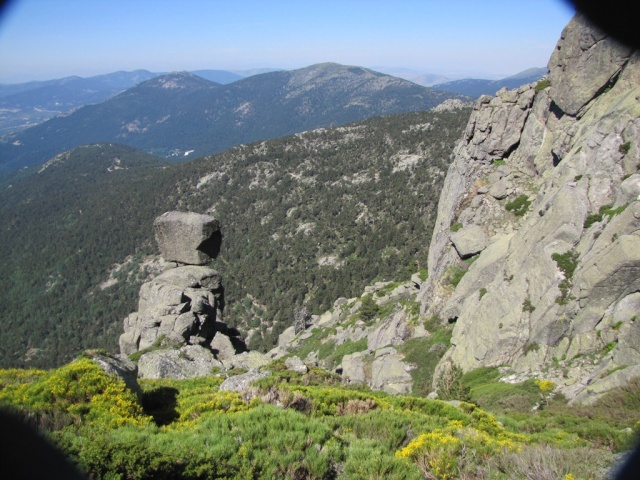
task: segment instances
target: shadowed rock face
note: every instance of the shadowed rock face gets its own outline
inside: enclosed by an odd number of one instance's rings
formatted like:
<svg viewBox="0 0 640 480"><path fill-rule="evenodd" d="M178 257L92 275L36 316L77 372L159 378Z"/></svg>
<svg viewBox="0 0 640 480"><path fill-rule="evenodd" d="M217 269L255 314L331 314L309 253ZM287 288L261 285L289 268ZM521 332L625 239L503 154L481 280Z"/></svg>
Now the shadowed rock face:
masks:
<svg viewBox="0 0 640 480"><path fill-rule="evenodd" d="M165 260L191 265L203 265L216 258L220 250L222 238L219 222L211 216L188 212L181 212L174 211L164 213L154 221L155 236L162 256Z"/></svg>
<svg viewBox="0 0 640 480"><path fill-rule="evenodd" d="M631 56L632 49L622 45L611 37L594 27L582 15L578 15L564 29L549 62L549 78L551 85L551 96L556 105L566 114L574 116L580 112L583 107L599 93L616 79Z"/></svg>

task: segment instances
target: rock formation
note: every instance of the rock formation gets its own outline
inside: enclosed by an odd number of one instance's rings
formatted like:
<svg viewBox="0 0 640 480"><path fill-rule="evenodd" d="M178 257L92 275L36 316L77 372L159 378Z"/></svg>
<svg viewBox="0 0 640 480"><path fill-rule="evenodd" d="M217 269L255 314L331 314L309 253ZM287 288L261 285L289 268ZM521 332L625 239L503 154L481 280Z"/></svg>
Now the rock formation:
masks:
<svg viewBox="0 0 640 480"><path fill-rule="evenodd" d="M567 25L549 62L547 79L512 91L500 90L495 98L484 96L477 101L462 141L457 145L439 202L437 220L429 251L429 278L419 294L424 314L455 323L451 347L436 370L440 377L454 364L466 371L482 366L511 366L516 372L555 381L569 398L589 402L603 392L640 374L640 55L596 30L579 14ZM453 271L465 272L459 282L450 282Z"/></svg>
<svg viewBox="0 0 640 480"><path fill-rule="evenodd" d="M340 373L344 384L366 385L375 390L382 390L391 394L406 394L412 392L413 382L411 371L416 367L405 360L405 355L393 347L401 345L408 339L425 336L427 332L403 306L414 301L421 282L415 275L415 280L394 286L389 282L380 282L366 288L361 298L340 298L336 300L332 309L319 316L313 315L308 325L298 332L293 325L280 334L277 347L267 353L268 357L276 359L302 351L309 352L304 359L290 355L285 361L285 365L289 370L305 373L309 365L317 366ZM358 318L363 299L368 296L380 307L395 307L388 316L377 317L366 322ZM352 349L359 345L360 350L345 355L336 363L330 358L322 357L320 351L321 346L332 346L335 353L344 345L350 345ZM311 348L307 342L314 342L314 336L322 339Z"/></svg>
<svg viewBox="0 0 640 480"><path fill-rule="evenodd" d="M222 320L224 305L224 289L221 276L217 271L204 265L218 254L222 237L219 222L210 216L183 212L167 212L156 219L154 223L156 238L162 255L170 267L152 280L142 285L140 289L138 311L131 314L124 320L124 332L120 338L120 350L123 355L139 354L138 368L140 378L187 378L209 375L214 368L222 369L245 365L248 360L239 354L247 350L238 332L228 327ZM260 364L260 360L252 358L252 364Z"/></svg>

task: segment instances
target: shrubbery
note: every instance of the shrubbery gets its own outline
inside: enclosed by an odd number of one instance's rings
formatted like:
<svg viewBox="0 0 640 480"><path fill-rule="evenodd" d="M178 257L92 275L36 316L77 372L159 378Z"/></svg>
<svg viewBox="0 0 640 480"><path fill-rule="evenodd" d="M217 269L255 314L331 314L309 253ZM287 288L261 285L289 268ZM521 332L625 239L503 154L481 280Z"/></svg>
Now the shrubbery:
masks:
<svg viewBox="0 0 640 480"><path fill-rule="evenodd" d="M614 459L610 451L626 447L633 438L622 427L636 421L637 404L638 392L640 381L615 397L605 396L605 407L567 408L560 398L547 398L548 405L539 413L531 413L531 404L550 389L544 383L529 381L519 385L500 383L498 369L480 369L463 375L458 381L467 388L472 401L502 413L499 419L470 403L461 403L459 408L437 400L344 388L326 382L322 375L281 370L240 394L218 390L221 379L214 377L186 380L142 380L144 411L122 382L106 375L87 358L50 372L10 370L0 371L0 405L28 414L58 411L69 415L68 423L41 425L51 431L55 442L92 478L125 479L198 479L281 478L285 479L456 478L519 478L522 471L540 467L540 455L545 455L553 472L585 479ZM527 399L518 408L514 402L520 397Z"/></svg>

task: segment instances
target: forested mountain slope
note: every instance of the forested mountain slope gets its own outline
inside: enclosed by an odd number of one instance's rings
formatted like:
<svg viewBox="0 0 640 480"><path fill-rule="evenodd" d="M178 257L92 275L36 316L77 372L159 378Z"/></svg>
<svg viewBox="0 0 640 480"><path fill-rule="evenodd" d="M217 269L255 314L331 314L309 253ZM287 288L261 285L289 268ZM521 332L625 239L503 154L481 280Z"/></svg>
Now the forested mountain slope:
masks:
<svg viewBox="0 0 640 480"><path fill-rule="evenodd" d="M47 120L62 113L85 105L99 103L143 81L158 75L144 70L137 70L129 72L122 71L108 74L85 78L74 76L45 81L37 81L18 84L0 84L0 135L8 134L19 131Z"/></svg>
<svg viewBox="0 0 640 480"><path fill-rule="evenodd" d="M101 104L86 106L70 113L0 139L0 170L11 171L25 166L36 165L61 152L82 144L116 142L140 148L150 153L180 161L225 150L235 145L273 138L324 126L338 126L376 116L429 109L450 98L467 98L452 93L436 91L407 81L361 68L326 63L291 71L281 71L256 75L224 86L185 72L170 74L148 80Z"/></svg>
<svg viewBox="0 0 640 480"><path fill-rule="evenodd" d="M114 351L124 316L134 310L138 285L154 267L146 262L155 251L151 228L154 217L173 209L208 212L220 219L225 240L215 267L222 270L227 290L226 321L243 329L255 328L251 347L270 348L280 332L292 323L293 309L304 304L315 313L327 308L338 296L351 296L376 279L405 277L427 261L423 246L435 220L436 202L453 147L470 112L467 108L381 117L345 127L315 130L277 140L247 145L189 163L167 166L143 154L113 146L80 147L60 157L40 172L24 173L0 193L1 254L3 259L0 294L3 307L2 365L50 365L64 362L83 348L101 346ZM127 164L130 153L140 159Z"/></svg>

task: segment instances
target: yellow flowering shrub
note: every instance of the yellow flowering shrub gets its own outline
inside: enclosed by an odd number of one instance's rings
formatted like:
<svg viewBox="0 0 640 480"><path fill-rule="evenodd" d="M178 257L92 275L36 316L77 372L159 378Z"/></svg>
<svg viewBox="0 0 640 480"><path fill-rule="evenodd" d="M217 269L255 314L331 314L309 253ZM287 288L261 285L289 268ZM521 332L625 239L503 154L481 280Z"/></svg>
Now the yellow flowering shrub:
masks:
<svg viewBox="0 0 640 480"><path fill-rule="evenodd" d="M231 391L218 391L213 393L209 393L205 395L198 395L198 402L192 402L187 406L180 409L181 413L180 418L181 422L195 419L207 413L222 413L227 412L229 413L246 410L250 407L241 397L239 393Z"/></svg>
<svg viewBox="0 0 640 480"><path fill-rule="evenodd" d="M121 380L106 374L99 366L89 359L83 358L49 372L45 372L17 374L12 374L16 379L29 377L30 382L5 385L0 392L0 401L13 406L45 414L49 412L63 412L76 422L87 420L111 428L127 424L140 425L146 424L150 419L143 412L134 393L129 390ZM7 378L10 374L5 374L2 378Z"/></svg>
<svg viewBox="0 0 640 480"><path fill-rule="evenodd" d="M445 480L455 478L458 470L457 461L457 457L462 444L459 439L441 430L436 430L432 432L423 434L417 437L402 449L397 451L395 455L397 458L401 458L413 460L418 466L426 477L441 480Z"/></svg>
<svg viewBox="0 0 640 480"><path fill-rule="evenodd" d="M555 383L549 380L535 380L535 383L538 387L543 395L549 394L549 393L553 392L556 387Z"/></svg>

